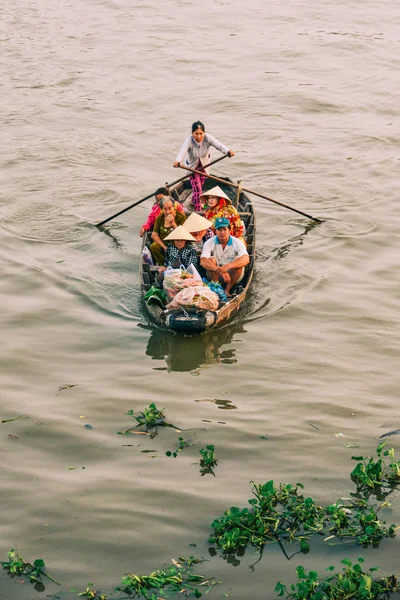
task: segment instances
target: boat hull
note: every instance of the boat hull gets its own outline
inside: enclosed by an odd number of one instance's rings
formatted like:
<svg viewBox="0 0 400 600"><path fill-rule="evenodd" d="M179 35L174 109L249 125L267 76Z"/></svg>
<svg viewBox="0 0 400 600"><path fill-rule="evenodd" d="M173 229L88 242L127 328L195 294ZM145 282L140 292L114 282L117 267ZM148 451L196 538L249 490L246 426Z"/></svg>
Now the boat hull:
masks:
<svg viewBox="0 0 400 600"><path fill-rule="evenodd" d="M192 335L200 334L216 327L220 327L231 321L241 308L246 298L253 274L255 251L255 217L252 202L243 192L235 193L235 189L227 184L221 186L224 191L232 200L233 204L238 210L245 225L246 230L245 237L250 258L250 262L246 269L244 278L231 299L225 303L221 303L219 309L214 311L189 307L183 307L170 310L161 308L158 304L150 304L144 301L144 308L150 320L159 326L181 334ZM140 268L143 296L148 291L152 283L152 274L150 269L143 259ZM174 199L183 203L190 192L185 185L181 184L173 192ZM206 180L204 190L214 185L213 180ZM146 245L146 237L142 243ZM225 177L227 182L231 181Z"/></svg>

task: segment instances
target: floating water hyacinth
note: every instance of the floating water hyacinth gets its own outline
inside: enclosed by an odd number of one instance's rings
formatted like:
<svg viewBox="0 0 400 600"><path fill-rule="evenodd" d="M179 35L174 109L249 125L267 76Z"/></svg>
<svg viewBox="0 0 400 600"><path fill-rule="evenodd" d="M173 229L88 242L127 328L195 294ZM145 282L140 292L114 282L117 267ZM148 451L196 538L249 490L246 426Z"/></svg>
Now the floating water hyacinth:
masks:
<svg viewBox="0 0 400 600"><path fill-rule="evenodd" d="M280 581L275 585L275 591L279 597L286 595L287 600L313 600L326 599L345 600L353 598L355 600L377 600L386 597L392 592L399 592L400 588L397 576L391 575L389 577L373 578L372 574L377 571L379 567L373 567L364 572L361 566L365 560L361 557L353 564L347 557L340 562L344 565L342 572L326 576L321 576L315 571L306 571L303 566L298 566L296 570L298 582L287 586ZM326 570L331 572L335 571L335 566L329 566Z"/></svg>
<svg viewBox="0 0 400 600"><path fill-rule="evenodd" d="M9 560L1 562L1 566L11 575L26 576L31 582L40 583L42 582L42 578L45 577L58 585L62 585L53 579L45 570L45 564L43 559L36 559L32 564L24 560L17 550L11 549L7 554Z"/></svg>
<svg viewBox="0 0 400 600"><path fill-rule="evenodd" d="M177 427L170 423L166 422L165 418L164 409L160 409L152 402L150 405L141 412L137 414L131 409L127 411L127 415L136 421L136 425L118 433L118 434L123 435L129 434L139 427L144 427L146 431L151 430L156 430L151 434L153 438L157 433L157 429L160 427L171 427L176 429Z"/></svg>

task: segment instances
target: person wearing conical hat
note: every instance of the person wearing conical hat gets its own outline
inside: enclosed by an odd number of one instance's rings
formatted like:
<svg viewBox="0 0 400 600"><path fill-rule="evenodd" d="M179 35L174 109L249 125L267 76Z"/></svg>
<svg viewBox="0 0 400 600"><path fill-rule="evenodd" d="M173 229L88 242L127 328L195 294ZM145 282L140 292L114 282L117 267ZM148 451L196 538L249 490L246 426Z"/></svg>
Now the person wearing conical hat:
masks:
<svg viewBox="0 0 400 600"><path fill-rule="evenodd" d="M191 213L183 225L184 228L191 233L195 240L193 244L199 255L202 250L204 242L208 239L214 235L210 229L213 223L199 214L197 213Z"/></svg>
<svg viewBox="0 0 400 600"><path fill-rule="evenodd" d="M211 227L212 224L213 223L204 217L197 213L191 213L185 222L183 226L191 233L199 231L206 230Z"/></svg>
<svg viewBox="0 0 400 600"><path fill-rule="evenodd" d="M211 135L205 132L205 125L200 121L196 121L191 125L192 134L184 142L173 164L174 167L184 166L207 173L204 166L210 162L210 150L211 146L230 157L234 156L235 153ZM192 187L192 203L198 213L201 209L200 198L205 177L196 173L191 175L190 179Z"/></svg>
<svg viewBox="0 0 400 600"><path fill-rule="evenodd" d="M230 224L230 234L235 237L241 239L244 243L243 235L244 227L239 214L235 207L232 206L232 202L219 186L216 186L211 189L202 193L201 200L207 202L208 207L204 213L205 218L215 223L216 218L227 218ZM211 228L214 235L216 235L214 224Z"/></svg>
<svg viewBox="0 0 400 600"><path fill-rule="evenodd" d="M169 235L164 238L164 242L170 242L166 249L164 266L159 269L159 272L163 272L169 267L178 268L182 265L186 268L191 264L195 267L197 267L199 261L197 253L192 243L196 239L181 225L173 230Z"/></svg>

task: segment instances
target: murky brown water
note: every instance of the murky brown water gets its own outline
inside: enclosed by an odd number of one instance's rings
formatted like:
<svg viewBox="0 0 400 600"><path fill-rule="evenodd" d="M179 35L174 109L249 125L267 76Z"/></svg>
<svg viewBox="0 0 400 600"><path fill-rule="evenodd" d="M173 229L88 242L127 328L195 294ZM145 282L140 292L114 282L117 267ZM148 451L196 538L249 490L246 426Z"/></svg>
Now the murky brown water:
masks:
<svg viewBox="0 0 400 600"><path fill-rule="evenodd" d="M0 420L24 415L23 419L0 425L1 477L1 558L14 546L29 560L43 556L52 575L63 583L63 598L71 588L84 589L88 580L111 592L126 571L149 572L178 555L196 553L210 559L201 570L224 581L212 597L269 599L277 579L293 580L296 564L321 570L344 557L366 556L368 566L381 564L383 572L398 571L398 539L384 542L376 552L351 546L320 547L287 561L278 547L269 546L253 572L249 567L258 556L249 551L236 568L207 552L210 521L232 505L244 506L250 496L250 481L303 481L309 494L323 504L350 493L351 450L344 444L359 443L359 453L371 454L381 433L400 427L398 404L399 321L398 212L400 126L399 117L399 2L248 2L173 0L167 3L143 1L7 0L1 7L0 204L1 329L2 333ZM248 305L233 325L211 335L187 340L157 331L144 321L138 290L139 229L151 204L138 206L103 233L92 226L180 174L170 166L193 120L199 119L238 155L219 164L214 172L244 180L244 185L326 220L318 227L284 209L255 198L258 224L257 269ZM194 445L173 461L163 454L174 447L177 434L168 429L152 441L143 436L121 437L116 432L129 426L128 409L141 410L152 401L165 408L168 420L191 432ZM20 585L0 572L1 600L30 600L39 596L29 584ZM214 443L220 461L215 477L198 475L198 449L208 443ZM400 523L400 501L395 497L385 520ZM57 590L50 584L42 597Z"/></svg>

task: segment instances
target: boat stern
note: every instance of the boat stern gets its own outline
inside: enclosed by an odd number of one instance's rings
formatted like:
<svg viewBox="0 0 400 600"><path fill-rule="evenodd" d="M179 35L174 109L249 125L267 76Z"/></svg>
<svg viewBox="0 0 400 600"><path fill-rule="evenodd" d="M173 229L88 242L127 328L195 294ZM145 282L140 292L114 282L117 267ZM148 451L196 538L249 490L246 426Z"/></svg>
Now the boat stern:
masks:
<svg viewBox="0 0 400 600"><path fill-rule="evenodd" d="M217 316L216 312L209 310L204 310L186 307L186 308L180 307L182 308L167 311L165 317L165 325L176 332L190 334L199 334L211 328L217 322Z"/></svg>

